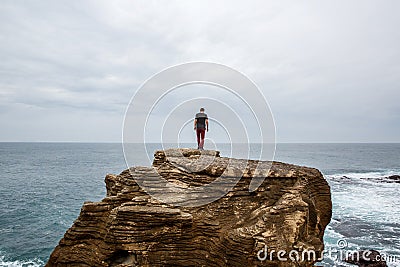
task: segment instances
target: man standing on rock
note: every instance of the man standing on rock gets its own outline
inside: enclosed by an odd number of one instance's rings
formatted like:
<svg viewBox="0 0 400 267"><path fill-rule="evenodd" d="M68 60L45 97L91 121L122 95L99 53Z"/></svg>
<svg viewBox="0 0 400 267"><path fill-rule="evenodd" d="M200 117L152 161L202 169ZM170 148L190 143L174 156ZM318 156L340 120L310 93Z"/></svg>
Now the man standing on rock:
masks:
<svg viewBox="0 0 400 267"><path fill-rule="evenodd" d="M198 149L203 150L205 134L205 131L208 131L208 119L207 114L204 113L205 109L203 108L201 108L199 113L196 114L194 122L194 130L196 131L197 137Z"/></svg>

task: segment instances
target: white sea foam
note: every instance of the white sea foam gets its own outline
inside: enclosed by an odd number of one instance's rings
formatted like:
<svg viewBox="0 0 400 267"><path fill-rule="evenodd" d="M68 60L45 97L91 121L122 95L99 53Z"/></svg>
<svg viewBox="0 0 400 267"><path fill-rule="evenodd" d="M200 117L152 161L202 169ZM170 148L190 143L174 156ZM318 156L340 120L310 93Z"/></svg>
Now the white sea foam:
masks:
<svg viewBox="0 0 400 267"><path fill-rule="evenodd" d="M326 247L334 246L338 238L344 239L348 242L350 249L357 249L357 244L361 243L370 248L375 249L386 255L394 255L397 257L395 262L388 262L388 266L400 267L400 256L399 251L392 246L398 238L397 230L400 223L400 211L398 207L398 191L400 188L400 184L396 183L384 183L388 176L400 174L400 170L391 170L356 172L346 172L329 175L325 175L331 186L333 209L333 218L331 223L327 228L325 232L325 241ZM372 228L361 228L358 230L364 233L361 237L357 234L346 237L339 233L337 227L341 225L342 221L348 222L352 220L355 225L358 223L368 225ZM334 264L337 266L349 266L342 262L328 257L324 262L323 266L330 266Z"/></svg>
<svg viewBox="0 0 400 267"><path fill-rule="evenodd" d="M325 175L327 178L331 178L335 179L344 177L358 179L364 179L368 178L375 179L384 178L393 175L399 175L400 171L398 170L384 170L384 171L364 172L353 172L341 173L329 175Z"/></svg>
<svg viewBox="0 0 400 267"><path fill-rule="evenodd" d="M2 255L0 255L0 267L37 267L44 266L44 262L37 258L29 260L22 260L10 261L6 259L6 256Z"/></svg>

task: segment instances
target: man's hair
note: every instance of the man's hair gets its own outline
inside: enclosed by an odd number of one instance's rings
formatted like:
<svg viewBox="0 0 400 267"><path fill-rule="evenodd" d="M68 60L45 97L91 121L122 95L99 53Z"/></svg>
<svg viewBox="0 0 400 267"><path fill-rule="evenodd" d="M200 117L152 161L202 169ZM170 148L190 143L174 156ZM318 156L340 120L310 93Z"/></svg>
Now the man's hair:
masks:
<svg viewBox="0 0 400 267"><path fill-rule="evenodd" d="M200 112L202 112L206 110L204 108L200 108Z"/></svg>

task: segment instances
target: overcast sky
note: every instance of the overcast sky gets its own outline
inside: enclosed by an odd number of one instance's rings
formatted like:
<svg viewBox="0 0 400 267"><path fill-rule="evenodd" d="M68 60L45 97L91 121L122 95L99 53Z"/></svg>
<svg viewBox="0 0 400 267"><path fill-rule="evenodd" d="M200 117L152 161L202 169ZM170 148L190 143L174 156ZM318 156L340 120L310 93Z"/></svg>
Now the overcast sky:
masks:
<svg viewBox="0 0 400 267"><path fill-rule="evenodd" d="M208 61L222 63L243 72L259 86L269 102L276 124L276 137L278 142L400 142L400 15L400 0L321 1L184 1L28 1L2 0L0 6L0 141L68 141L91 142L121 142L124 114L131 97L141 84L152 75L169 66L190 61Z"/></svg>

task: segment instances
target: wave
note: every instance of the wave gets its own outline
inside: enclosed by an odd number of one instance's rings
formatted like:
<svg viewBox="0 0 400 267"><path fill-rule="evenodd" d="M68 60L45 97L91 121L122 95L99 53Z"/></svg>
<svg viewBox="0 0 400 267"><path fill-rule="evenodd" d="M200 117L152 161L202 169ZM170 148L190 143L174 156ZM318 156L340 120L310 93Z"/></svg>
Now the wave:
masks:
<svg viewBox="0 0 400 267"><path fill-rule="evenodd" d="M360 179L381 180L391 180L395 181L397 179L395 178L400 178L400 171L398 170L383 170L385 171L381 171L355 172L346 172L333 174L329 175L325 175L327 178L335 180L348 179ZM400 183L400 179L398 179L399 181Z"/></svg>
<svg viewBox="0 0 400 267"><path fill-rule="evenodd" d="M7 261L6 256L2 255L0 255L0 267L39 267L44 266L44 262L41 260L36 258L29 260L14 260L16 261L8 260Z"/></svg>

